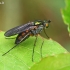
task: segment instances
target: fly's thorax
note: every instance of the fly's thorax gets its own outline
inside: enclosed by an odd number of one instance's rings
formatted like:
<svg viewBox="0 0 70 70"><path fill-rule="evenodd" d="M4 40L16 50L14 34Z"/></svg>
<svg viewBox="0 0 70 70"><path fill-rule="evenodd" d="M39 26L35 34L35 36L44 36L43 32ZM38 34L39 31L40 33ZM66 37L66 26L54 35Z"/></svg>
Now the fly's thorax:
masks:
<svg viewBox="0 0 70 70"><path fill-rule="evenodd" d="M51 20L44 20L43 23L44 27L48 28L49 26L49 22L50 24Z"/></svg>
<svg viewBox="0 0 70 70"><path fill-rule="evenodd" d="M36 35L40 33L43 29L43 25L41 25L36 28L38 29L31 30L32 34Z"/></svg>

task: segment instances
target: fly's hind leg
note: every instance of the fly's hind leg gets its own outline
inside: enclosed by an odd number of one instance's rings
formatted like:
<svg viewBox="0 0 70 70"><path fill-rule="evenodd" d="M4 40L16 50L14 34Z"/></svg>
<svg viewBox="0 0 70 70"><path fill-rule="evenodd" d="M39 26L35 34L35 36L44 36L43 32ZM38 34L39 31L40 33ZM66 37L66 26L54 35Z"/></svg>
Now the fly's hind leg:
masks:
<svg viewBox="0 0 70 70"><path fill-rule="evenodd" d="M5 55L17 46L19 44L17 44L14 46L2 55L3 57Z"/></svg>

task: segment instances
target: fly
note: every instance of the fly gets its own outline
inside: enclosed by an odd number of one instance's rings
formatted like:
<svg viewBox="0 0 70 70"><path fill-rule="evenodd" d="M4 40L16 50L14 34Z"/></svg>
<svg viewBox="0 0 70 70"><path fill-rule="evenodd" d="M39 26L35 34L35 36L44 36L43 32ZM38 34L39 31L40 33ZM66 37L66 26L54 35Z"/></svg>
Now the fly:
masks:
<svg viewBox="0 0 70 70"><path fill-rule="evenodd" d="M36 43L38 34L40 34L43 29L45 34L49 39L49 37L46 33L45 28L48 28L49 27L49 23L52 22L50 20L46 20L42 21L43 20L36 20L38 21L30 22L29 23L19 26L15 27L7 31L6 31L4 35L7 37L8 37L18 34L15 41L15 46L14 46L2 55L3 57L5 55L13 49L19 44L27 39L31 36L35 36L36 38L34 43L32 56L32 60L33 62L34 50ZM41 46L41 58L42 56L42 45L43 47L44 39Z"/></svg>

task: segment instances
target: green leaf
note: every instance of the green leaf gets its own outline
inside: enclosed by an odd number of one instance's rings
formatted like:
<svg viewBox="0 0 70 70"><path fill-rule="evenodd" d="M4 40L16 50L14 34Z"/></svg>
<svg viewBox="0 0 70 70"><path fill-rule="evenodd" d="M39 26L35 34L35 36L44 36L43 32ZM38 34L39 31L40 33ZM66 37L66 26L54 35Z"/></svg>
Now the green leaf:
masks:
<svg viewBox="0 0 70 70"><path fill-rule="evenodd" d="M36 63L40 61L41 61L40 46L41 48L42 40L40 36L38 36L38 40L37 40L35 49L34 58L34 62L32 62L32 52L35 39L34 35L33 37L30 37L20 44L15 48L5 55L3 57L2 54L4 54L6 52L16 44L14 44L15 40L16 39L5 39L4 34L4 32L0 32L0 70L28 70ZM47 56L50 56L58 54L67 52L66 48L65 50L60 44L59 45L56 41L44 39L44 44L43 45L42 52L43 58Z"/></svg>
<svg viewBox="0 0 70 70"><path fill-rule="evenodd" d="M62 16L65 24L68 25L68 30L70 34L70 0L65 0L66 5L65 9L62 9L61 13L62 11Z"/></svg>
<svg viewBox="0 0 70 70"><path fill-rule="evenodd" d="M50 56L43 58L40 62L35 64L30 70L70 70L70 53L65 53L67 54L62 54Z"/></svg>

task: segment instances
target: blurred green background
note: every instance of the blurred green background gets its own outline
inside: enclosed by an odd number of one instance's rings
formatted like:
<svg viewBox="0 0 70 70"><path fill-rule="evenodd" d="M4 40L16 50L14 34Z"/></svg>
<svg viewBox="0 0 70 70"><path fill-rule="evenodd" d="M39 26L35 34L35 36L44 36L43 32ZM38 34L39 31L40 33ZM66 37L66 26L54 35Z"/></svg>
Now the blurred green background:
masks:
<svg viewBox="0 0 70 70"><path fill-rule="evenodd" d="M0 2L4 2L4 4L0 4L0 30L5 31L7 31L9 29L22 24L28 23L29 21L33 21L39 19L43 20L45 19L49 19L53 22L51 22L49 28L47 29L46 30L47 33L51 38L59 43L69 51L70 51L70 42L69 33L68 35L67 27L64 23L62 18L61 11L62 8L65 8L65 4L64 0L0 0ZM44 33L42 31L41 35L45 37L46 37Z"/></svg>

